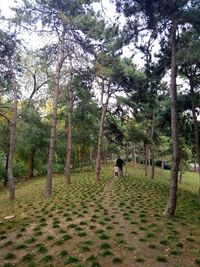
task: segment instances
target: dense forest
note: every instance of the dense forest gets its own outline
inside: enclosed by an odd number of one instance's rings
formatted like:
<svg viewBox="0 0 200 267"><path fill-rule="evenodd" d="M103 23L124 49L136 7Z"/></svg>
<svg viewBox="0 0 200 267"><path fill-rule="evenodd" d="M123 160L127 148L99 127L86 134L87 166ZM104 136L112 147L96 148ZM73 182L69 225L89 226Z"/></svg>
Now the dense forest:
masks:
<svg viewBox="0 0 200 267"><path fill-rule="evenodd" d="M171 169L171 177L168 201L164 213L167 217L175 216L178 182L181 183L183 170L190 169L192 163L199 172L200 154L199 109L200 105L199 89L200 83L200 12L198 0L166 0L160 1L126 0L114 0L108 4L91 0L44 0L28 1L13 4L13 16L8 19L1 15L0 44L0 64L1 68L0 85L0 176L3 188L9 186L10 200L15 200L15 184L24 179L29 180L36 176L46 175L46 182L44 190L44 197L51 197L53 173L64 173L63 185L69 186L71 182L71 173L75 168L83 171L86 166L93 170L94 178L98 183L101 179L101 165L116 158L117 153L121 155L126 162L132 161L132 165L143 164L145 175L154 180L155 167ZM110 7L113 11L113 17L107 11ZM32 43L26 42L31 35Z"/></svg>

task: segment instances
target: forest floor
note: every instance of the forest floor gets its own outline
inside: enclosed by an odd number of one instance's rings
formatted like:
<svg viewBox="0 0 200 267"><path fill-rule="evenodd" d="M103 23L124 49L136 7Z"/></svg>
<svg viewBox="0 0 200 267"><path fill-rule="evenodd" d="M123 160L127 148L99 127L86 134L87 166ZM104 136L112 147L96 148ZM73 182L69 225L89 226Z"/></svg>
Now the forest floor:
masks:
<svg viewBox="0 0 200 267"><path fill-rule="evenodd" d="M144 176L144 170L140 168L134 169L128 166L128 175L121 179L113 178L112 173L112 167L106 164L103 168L102 178L98 184L94 180L94 172L86 171L82 173L76 172L72 173L72 182L70 186L65 185L63 176L57 175L54 178L52 197L47 199L43 197L45 181L44 177L21 183L16 186L16 200L12 204L8 200L8 190L0 190L0 267L7 267L15 266L20 267L40 267L51 266L60 267L64 266L79 267L112 267L116 266L129 267L137 266L166 267L187 267L200 266L200 209L197 203L198 176L194 173L184 173L183 181L178 190L178 200L176 216L172 219L166 219L162 214L166 205L169 189L169 172L157 169L156 178L152 180ZM5 221L2 217L15 214L15 219Z"/></svg>

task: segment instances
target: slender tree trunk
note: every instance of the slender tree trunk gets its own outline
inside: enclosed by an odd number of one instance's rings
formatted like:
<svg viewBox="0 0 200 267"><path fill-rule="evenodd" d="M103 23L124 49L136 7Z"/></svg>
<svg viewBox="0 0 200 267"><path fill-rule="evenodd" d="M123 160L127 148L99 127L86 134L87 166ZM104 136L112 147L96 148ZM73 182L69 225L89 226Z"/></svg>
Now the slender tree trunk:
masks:
<svg viewBox="0 0 200 267"><path fill-rule="evenodd" d="M91 146L90 151L90 160L91 168L93 171L95 167L93 153L93 149Z"/></svg>
<svg viewBox="0 0 200 267"><path fill-rule="evenodd" d="M151 150L150 145L147 146L148 158L148 165L150 168L151 164Z"/></svg>
<svg viewBox="0 0 200 267"><path fill-rule="evenodd" d="M126 162L128 162L128 157L129 153L128 144L126 142L125 150L126 158Z"/></svg>
<svg viewBox="0 0 200 267"><path fill-rule="evenodd" d="M33 178L34 174L33 176L34 161L34 159L36 151L35 149L32 149L29 155L28 166L28 167L27 179L29 179Z"/></svg>
<svg viewBox="0 0 200 267"><path fill-rule="evenodd" d="M110 82L108 82L107 86L107 90L105 90L105 81L102 82L101 95L101 114L99 128L98 141L97 150L96 163L96 167L95 178L97 182L100 180L101 162L101 151L102 143L103 133L105 118L109 101L110 97ZM106 95L105 104L103 100L105 92L106 92Z"/></svg>
<svg viewBox="0 0 200 267"><path fill-rule="evenodd" d="M173 157L171 170L171 174L170 189L168 201L167 205L164 212L164 216L168 217L172 217L175 215L177 198L178 175L179 168L180 154L179 147L178 126L178 121L177 100L177 96L176 79L177 69L175 57L176 49L176 36L177 22L173 17L172 22L171 43L172 52L171 61L171 87L170 85L171 92L171 123L172 133L173 153Z"/></svg>
<svg viewBox="0 0 200 267"><path fill-rule="evenodd" d="M152 161L151 170L151 179L154 179L155 175L155 163L154 154L154 150L155 149L151 148L151 157Z"/></svg>
<svg viewBox="0 0 200 267"><path fill-rule="evenodd" d="M196 162L194 162L194 171L197 172L197 169Z"/></svg>
<svg viewBox="0 0 200 267"><path fill-rule="evenodd" d="M64 60L64 40L65 34L64 30L63 30L60 47L58 61L56 67L55 84L53 100L53 108L51 124L51 128L50 141L49 147L48 166L47 177L45 189L45 197L47 197L51 196L52 192L52 184L53 168L55 149L56 136L57 116L57 108L59 92L61 74L61 70Z"/></svg>
<svg viewBox="0 0 200 267"><path fill-rule="evenodd" d="M81 153L80 166L81 173L83 170L83 154Z"/></svg>
<svg viewBox="0 0 200 267"><path fill-rule="evenodd" d="M16 135L17 117L17 96L16 79L14 71L11 64L11 71L12 87L14 99L13 102L13 111L12 118L10 126L10 139L9 148L8 165L7 172L9 184L10 194L9 196L10 200L14 200L15 198L15 189L13 173L13 159L16 141Z"/></svg>
<svg viewBox="0 0 200 267"><path fill-rule="evenodd" d="M147 157L147 146L148 145L144 144L144 163L145 167L144 165L145 169L145 176L148 176L147 165L147 160L148 162Z"/></svg>
<svg viewBox="0 0 200 267"><path fill-rule="evenodd" d="M110 158L111 162L113 159L113 154L111 148L110 150L110 154L109 152Z"/></svg>
<svg viewBox="0 0 200 267"><path fill-rule="evenodd" d="M163 158L161 164L161 172L163 172L164 167L165 163Z"/></svg>
<svg viewBox="0 0 200 267"><path fill-rule="evenodd" d="M109 162L107 161L108 153L108 147L107 140L106 138L105 144L104 157L104 163L105 163Z"/></svg>
<svg viewBox="0 0 200 267"><path fill-rule="evenodd" d="M183 160L181 154L180 157L180 169L179 180L179 184L183 183L182 182L183 172Z"/></svg>
<svg viewBox="0 0 200 267"><path fill-rule="evenodd" d="M67 141L67 145L66 158L65 171L64 176L65 174L65 180L67 184L70 184L71 180L71 173L72 155L72 122L73 104L73 93L72 86L70 83L69 88L69 102L68 119L68 128ZM71 75L71 83L72 81L72 73Z"/></svg>
<svg viewBox="0 0 200 267"><path fill-rule="evenodd" d="M196 111L196 102L194 90L194 87L192 79L190 79L190 92L191 96L192 110L193 121L194 125L195 135L195 144L196 156L199 168L198 167L199 178L199 182L200 180L200 148L199 131L197 118Z"/></svg>
<svg viewBox="0 0 200 267"><path fill-rule="evenodd" d="M103 105L102 106L101 115L99 128L98 141L97 149L96 164L96 181L99 181L100 177L101 165L101 149L102 145L103 131L105 118L107 107L107 105L105 104Z"/></svg>
<svg viewBox="0 0 200 267"><path fill-rule="evenodd" d="M133 143L132 150L133 166L136 167L137 162L136 161L136 152L135 143Z"/></svg>
<svg viewBox="0 0 200 267"><path fill-rule="evenodd" d="M151 141L150 149L151 161L152 161L151 166L152 166L151 169L151 179L154 179L155 173L155 166L154 151L154 138L155 122L155 112L156 111L152 110L152 120L151 135L150 137Z"/></svg>
<svg viewBox="0 0 200 267"><path fill-rule="evenodd" d="M6 157L6 165L5 166L6 174L3 181L3 186L6 187L7 187L8 181L7 172L8 168L8 164L9 154L7 154Z"/></svg>

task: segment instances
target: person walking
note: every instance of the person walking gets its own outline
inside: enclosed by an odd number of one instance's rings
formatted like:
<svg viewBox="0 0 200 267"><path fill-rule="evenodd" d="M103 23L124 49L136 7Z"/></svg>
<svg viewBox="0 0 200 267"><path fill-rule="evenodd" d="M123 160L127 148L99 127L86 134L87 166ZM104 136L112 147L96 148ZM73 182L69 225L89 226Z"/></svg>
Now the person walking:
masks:
<svg viewBox="0 0 200 267"><path fill-rule="evenodd" d="M119 155L118 156L116 162L116 166L118 167L119 171L119 176L123 176L123 166L126 165L124 161L121 159Z"/></svg>

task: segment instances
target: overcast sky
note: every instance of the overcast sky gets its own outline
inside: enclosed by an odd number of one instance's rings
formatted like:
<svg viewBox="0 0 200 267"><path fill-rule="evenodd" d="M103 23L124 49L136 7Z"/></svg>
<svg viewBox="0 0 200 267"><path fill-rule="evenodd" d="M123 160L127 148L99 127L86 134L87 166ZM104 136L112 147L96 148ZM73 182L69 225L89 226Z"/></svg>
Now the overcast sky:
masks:
<svg viewBox="0 0 200 267"><path fill-rule="evenodd" d="M106 20L111 21L109 22L114 22L115 20L116 13L115 12L115 5L111 4L109 0L102 0L101 3L95 3L94 7L96 11L100 8L103 12ZM44 43L49 41L50 40L46 41L46 37L39 37L28 34L23 34L23 32L21 36L25 41L26 45L33 49L36 47L41 47ZM3 15L7 18L9 18L13 13L10 9L10 7L14 7L16 4L15 2L19 3L17 4L21 4L24 2L21 0L0 0L0 10L2 11L2 15ZM140 57L142 57L141 53L139 53L134 56L133 60L136 65L141 69L144 65L144 60ZM123 56L129 57L132 56L133 51L131 52L127 46L123 50ZM125 20L123 16L121 16L120 21L121 24L123 24ZM155 51L159 49L158 45L155 44L154 51L155 49Z"/></svg>

